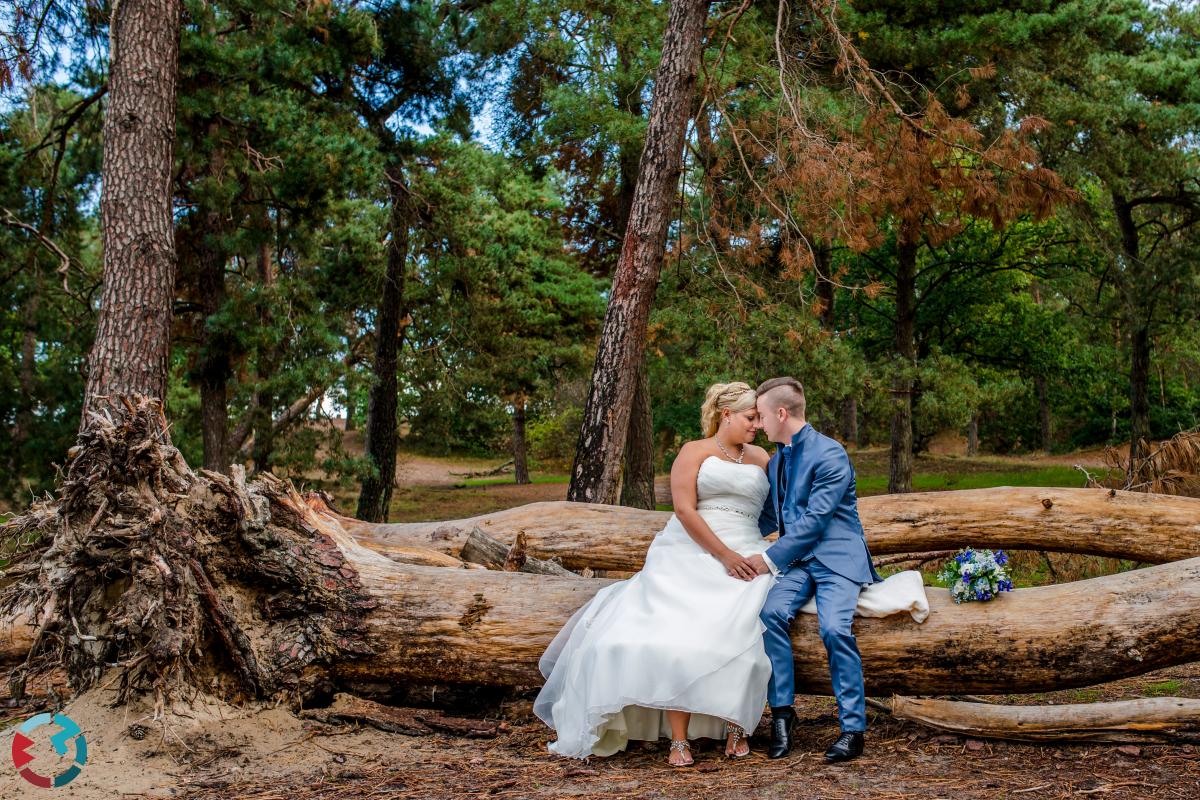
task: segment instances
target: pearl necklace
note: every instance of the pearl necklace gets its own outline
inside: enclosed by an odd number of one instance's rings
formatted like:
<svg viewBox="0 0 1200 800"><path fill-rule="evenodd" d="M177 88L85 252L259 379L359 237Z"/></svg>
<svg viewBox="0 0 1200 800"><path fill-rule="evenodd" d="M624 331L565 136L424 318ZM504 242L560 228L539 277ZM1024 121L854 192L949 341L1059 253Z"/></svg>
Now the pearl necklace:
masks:
<svg viewBox="0 0 1200 800"><path fill-rule="evenodd" d="M745 445L742 446L740 454L736 459L733 457L720 441L719 436L713 437L718 447L728 460L734 463L740 464L744 464L745 449Z"/></svg>

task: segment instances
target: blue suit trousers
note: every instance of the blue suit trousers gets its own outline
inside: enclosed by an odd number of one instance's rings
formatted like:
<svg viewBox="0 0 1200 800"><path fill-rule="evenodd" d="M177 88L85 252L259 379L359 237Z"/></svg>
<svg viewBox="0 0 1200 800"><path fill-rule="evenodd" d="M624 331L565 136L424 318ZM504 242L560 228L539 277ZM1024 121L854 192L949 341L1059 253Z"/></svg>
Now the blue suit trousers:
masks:
<svg viewBox="0 0 1200 800"><path fill-rule="evenodd" d="M827 652L833 689L837 700L839 722L843 731L863 732L867 729L862 662L852 630L852 619L862 585L830 570L813 557L781 574L768 594L760 617L765 626L764 641L773 672L769 689L769 702L772 707L792 706L795 697L793 652L790 631L792 623L802 606L815 595L820 634Z"/></svg>

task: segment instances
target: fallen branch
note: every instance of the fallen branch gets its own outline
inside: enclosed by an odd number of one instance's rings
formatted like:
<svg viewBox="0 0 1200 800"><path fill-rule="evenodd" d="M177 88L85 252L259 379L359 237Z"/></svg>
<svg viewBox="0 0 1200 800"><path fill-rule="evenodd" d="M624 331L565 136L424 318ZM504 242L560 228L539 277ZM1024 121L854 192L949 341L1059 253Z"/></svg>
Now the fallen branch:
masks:
<svg viewBox="0 0 1200 800"><path fill-rule="evenodd" d="M492 469L479 471L457 472L450 472L449 474L456 477L470 479L496 476L508 471L514 464L514 460L510 460Z"/></svg>
<svg viewBox="0 0 1200 800"><path fill-rule="evenodd" d="M488 568L509 572L523 572L533 574L579 577L554 561L546 561L530 557L526 553L526 538L523 532L517 532L516 540L511 548L502 544L477 528L471 532L462 550L461 556L463 561L482 565Z"/></svg>
<svg viewBox="0 0 1200 800"><path fill-rule="evenodd" d="M958 550L943 550L924 553L906 553L872 560L876 568L911 562L917 562L915 569L930 561L947 558L956 554Z"/></svg>
<svg viewBox="0 0 1200 800"><path fill-rule="evenodd" d="M433 710L392 707L384 705L349 694L337 693L334 698L333 704L327 708L310 709L300 712L301 717L328 723L335 722L354 722L368 725L384 731L406 735L427 735L438 732L469 738L495 738L499 729L499 723L493 721L445 716Z"/></svg>
<svg viewBox="0 0 1200 800"><path fill-rule="evenodd" d="M1170 742L1200 742L1200 699L1165 697L1109 702L1044 706L1014 706L896 696L887 709L896 718L911 721L942 731L971 737L1027 741L1078 741L1124 743Z"/></svg>

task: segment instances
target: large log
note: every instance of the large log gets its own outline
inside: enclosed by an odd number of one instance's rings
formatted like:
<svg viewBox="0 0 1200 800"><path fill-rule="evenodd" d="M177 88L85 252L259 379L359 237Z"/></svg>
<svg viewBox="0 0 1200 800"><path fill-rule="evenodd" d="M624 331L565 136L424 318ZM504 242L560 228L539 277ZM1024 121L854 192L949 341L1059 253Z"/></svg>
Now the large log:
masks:
<svg viewBox="0 0 1200 800"><path fill-rule="evenodd" d="M1089 580L1011 592L991 602L955 605L944 589L928 588L931 616L919 626L908 615L854 621L869 691L874 694L1017 693L1049 691L1095 684L1200 659L1200 562L1199 558ZM377 653L335 666L337 677L352 684L404 681L529 686L542 683L536 664L546 645L572 613L609 581L399 565L361 545L328 517L321 527L333 537L379 606L365 620ZM815 617L804 615L796 622L794 639L798 692L828 693L830 689L826 660Z"/></svg>
<svg viewBox="0 0 1200 800"><path fill-rule="evenodd" d="M876 496L860 499L859 505L870 548L875 555L954 549L967 545L1094 554L1149 563L1162 563L1200 556L1200 499L1101 489L1002 488ZM342 518L338 521L366 546L383 551L402 545L431 548L457 557L471 530L476 527L505 544L511 544L518 530L526 533L529 555L544 559L557 558L570 569L637 570L654 535L665 525L671 513L585 503L541 502L462 520L436 522L373 524Z"/></svg>
<svg viewBox="0 0 1200 800"><path fill-rule="evenodd" d="M954 605L945 590L928 587L931 615L919 626L907 615L854 621L869 691L874 694L1019 693L1059 690L1105 682L1200 659L1200 558L1083 581L1011 592L991 602ZM609 581L402 564L363 546L331 517L301 506L295 510L313 530L331 538L375 607L364 612L363 629L373 652L331 664L332 676L351 687L407 682L531 686L542 683L536 663L550 640L572 613ZM827 665L814 616L802 615L795 625L794 647L799 692L829 693ZM28 628L23 625L13 642L28 640Z"/></svg>

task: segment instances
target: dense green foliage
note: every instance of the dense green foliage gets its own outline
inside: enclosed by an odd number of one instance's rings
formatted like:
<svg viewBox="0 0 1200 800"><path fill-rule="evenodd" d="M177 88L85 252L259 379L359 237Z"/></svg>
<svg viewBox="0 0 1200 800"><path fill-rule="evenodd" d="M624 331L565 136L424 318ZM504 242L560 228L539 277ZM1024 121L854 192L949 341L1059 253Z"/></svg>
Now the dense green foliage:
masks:
<svg viewBox="0 0 1200 800"><path fill-rule="evenodd" d="M508 448L514 403L527 404L530 452L546 464L570 462L607 290L634 187L666 8L662 3L508 0L479 4L422 0L310 3L187 0L181 50L175 186L179 275L168 413L176 442L193 464L203 458L202 386L223 393L233 460L289 474L353 482L366 468L333 418L364 425L375 325L391 232L388 201L401 181L408 204L399 418L411 447L496 453ZM781 98L773 9L715 2L674 223L650 327L647 362L660 465L699 430L698 404L709 382L795 374L809 389L810 417L819 428L868 444L887 444L896 375L912 380L914 444L923 449L937 434L977 431L981 450L999 453L1094 446L1127 439L1141 401L1153 438L1200 425L1200 24L1195 6L1137 0L987 3L879 2L843 6L839 24L907 104L933 98L987 141L1018 129L1075 194L1047 217L1021 211L997 225L963 186L938 176L981 169L980 158L964 151L921 179L928 190L915 281L914 359L896 357L896 255L906 208L894 198L812 200L815 184L789 184L793 141L761 141L798 96L808 114L845 132L864 131L864 110L815 51L814 81ZM13 83L0 101L0 447L5 466L0 492L15 503L49 487L76 431L100 280L98 201L107 15L99 5L52 19L30 80ZM794 46L815 23L796 7L779 40ZM797 247L797 230L812 233L817 269Z"/></svg>

